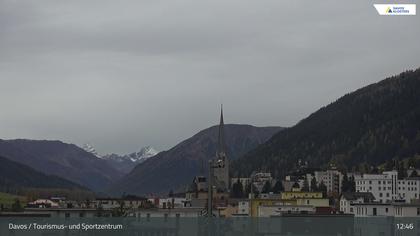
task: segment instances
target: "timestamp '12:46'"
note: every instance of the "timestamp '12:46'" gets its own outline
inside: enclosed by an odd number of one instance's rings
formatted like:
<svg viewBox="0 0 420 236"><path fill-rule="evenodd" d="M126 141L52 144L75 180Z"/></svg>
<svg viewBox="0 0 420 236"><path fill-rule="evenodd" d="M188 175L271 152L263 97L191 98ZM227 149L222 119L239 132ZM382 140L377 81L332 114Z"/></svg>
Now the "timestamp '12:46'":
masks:
<svg viewBox="0 0 420 236"><path fill-rule="evenodd" d="M414 223L397 223L396 226L397 229L400 230L413 230L414 228Z"/></svg>

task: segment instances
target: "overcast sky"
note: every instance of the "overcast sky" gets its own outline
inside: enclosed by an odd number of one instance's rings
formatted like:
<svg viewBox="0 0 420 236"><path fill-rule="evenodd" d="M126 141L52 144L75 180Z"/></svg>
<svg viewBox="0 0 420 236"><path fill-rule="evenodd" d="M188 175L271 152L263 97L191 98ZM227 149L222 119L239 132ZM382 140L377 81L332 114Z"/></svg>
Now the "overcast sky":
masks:
<svg viewBox="0 0 420 236"><path fill-rule="evenodd" d="M0 0L0 138L58 139L80 145L89 141L100 153L126 153L138 150L142 146L151 145L160 150L168 149L199 131L218 122L220 102L224 104L226 123L244 123L259 126L291 126L306 116L348 92L406 70L420 67L420 16L379 16L370 1L338 1L224 0L135 0L131 1L81 0L62 1L52 0Z"/></svg>

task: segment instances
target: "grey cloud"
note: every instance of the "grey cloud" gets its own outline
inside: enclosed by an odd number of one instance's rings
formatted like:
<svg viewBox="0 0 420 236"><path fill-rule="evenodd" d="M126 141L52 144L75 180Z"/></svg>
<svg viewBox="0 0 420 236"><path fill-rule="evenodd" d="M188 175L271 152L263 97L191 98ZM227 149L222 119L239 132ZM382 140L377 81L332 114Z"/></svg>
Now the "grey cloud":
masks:
<svg viewBox="0 0 420 236"><path fill-rule="evenodd" d="M166 149L204 128L217 123L219 104L225 103L226 121L230 123L247 123L260 126L269 125L291 126L318 108L331 102L346 93L394 74L420 66L420 48L418 44L420 34L419 17L379 17L370 1L356 1L341 3L334 1L200 1L186 0L164 1L105 1L93 0L55 1L51 0L35 1L0 0L0 104L2 111L0 118L1 138L59 139L78 144L90 141L101 152L129 152L146 145L152 145L161 150Z"/></svg>

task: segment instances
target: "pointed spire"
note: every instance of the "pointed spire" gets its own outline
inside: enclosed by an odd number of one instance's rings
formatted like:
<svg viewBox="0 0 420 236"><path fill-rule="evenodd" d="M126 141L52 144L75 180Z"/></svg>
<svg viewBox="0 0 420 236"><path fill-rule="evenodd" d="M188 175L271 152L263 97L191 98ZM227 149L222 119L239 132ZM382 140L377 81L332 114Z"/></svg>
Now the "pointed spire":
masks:
<svg viewBox="0 0 420 236"><path fill-rule="evenodd" d="M223 104L221 104L221 109L220 122L219 126L218 143L218 150L217 154L219 158L226 156L225 149L225 143L224 128L223 111Z"/></svg>

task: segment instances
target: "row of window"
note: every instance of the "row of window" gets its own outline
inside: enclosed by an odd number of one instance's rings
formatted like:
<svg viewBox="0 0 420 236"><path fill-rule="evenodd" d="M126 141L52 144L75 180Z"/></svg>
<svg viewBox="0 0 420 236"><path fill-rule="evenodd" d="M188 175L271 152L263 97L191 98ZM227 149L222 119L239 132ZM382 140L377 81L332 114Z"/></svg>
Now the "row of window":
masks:
<svg viewBox="0 0 420 236"><path fill-rule="evenodd" d="M417 185L417 181L407 181L407 185ZM405 181L398 181L398 184L402 184L400 183L405 184Z"/></svg>
<svg viewBox="0 0 420 236"><path fill-rule="evenodd" d="M380 180L376 182L380 185L383 184L385 185L386 184L391 184L393 183L389 180L387 181L383 180L383 181ZM366 181L362 180L364 181L356 181L356 183L360 185L361 184L366 184L367 181L368 183L371 184L374 182L372 180Z"/></svg>

